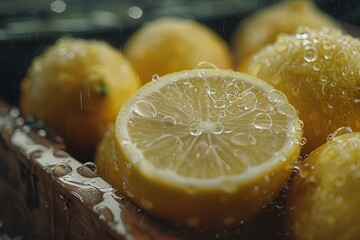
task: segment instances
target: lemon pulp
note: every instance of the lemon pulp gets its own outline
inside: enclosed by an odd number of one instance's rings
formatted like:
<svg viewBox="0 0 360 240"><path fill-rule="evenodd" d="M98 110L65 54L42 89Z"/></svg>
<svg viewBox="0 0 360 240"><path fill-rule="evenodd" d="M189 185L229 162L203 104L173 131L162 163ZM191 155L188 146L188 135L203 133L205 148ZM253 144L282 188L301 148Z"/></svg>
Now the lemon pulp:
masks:
<svg viewBox="0 0 360 240"><path fill-rule="evenodd" d="M138 204L156 215L172 219L178 222L184 222L191 226L218 226L241 222L267 204L281 188L291 170L292 161L298 157L301 141L301 123L294 108L289 104L284 94L259 79L240 73L214 69L199 69L166 75L155 81L148 83L133 95L120 111L116 123L116 144L119 155L118 161L124 184L123 190Z"/></svg>

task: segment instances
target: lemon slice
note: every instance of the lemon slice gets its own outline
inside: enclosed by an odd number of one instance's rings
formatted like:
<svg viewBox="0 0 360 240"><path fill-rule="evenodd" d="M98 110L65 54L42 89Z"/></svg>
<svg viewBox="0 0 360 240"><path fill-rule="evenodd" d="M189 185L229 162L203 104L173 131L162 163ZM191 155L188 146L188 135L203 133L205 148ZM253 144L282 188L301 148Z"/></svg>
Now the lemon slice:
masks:
<svg viewBox="0 0 360 240"><path fill-rule="evenodd" d="M166 75L145 85L130 98L120 111L116 121L115 138L124 191L136 203L153 214L193 227L216 227L239 223L260 210L279 192L292 169L293 162L298 157L302 138L301 123L293 106L289 104L284 94L257 78L236 72L214 69L195 69Z"/></svg>

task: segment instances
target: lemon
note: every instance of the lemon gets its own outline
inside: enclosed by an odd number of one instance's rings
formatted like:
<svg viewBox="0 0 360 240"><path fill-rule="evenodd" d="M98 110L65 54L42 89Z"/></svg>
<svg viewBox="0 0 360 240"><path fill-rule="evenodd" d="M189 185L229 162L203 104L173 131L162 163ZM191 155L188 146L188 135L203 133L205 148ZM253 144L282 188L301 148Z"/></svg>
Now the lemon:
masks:
<svg viewBox="0 0 360 240"><path fill-rule="evenodd" d="M133 65L138 73L143 84L150 81L154 75L162 75L177 71L191 69L195 67L199 62L206 61L213 63L219 68L230 69L232 66L232 62L228 47L224 40L212 30L204 25L195 21L191 20L176 18L162 18L157 20L147 23L131 36L126 43L123 50L125 55Z"/></svg>
<svg viewBox="0 0 360 240"><path fill-rule="evenodd" d="M304 124L304 136L307 140L303 150L306 155L327 141L327 136L341 126L349 126L356 131L360 130L360 71L360 40L344 34L337 30L325 28L319 31L301 27L295 35L281 35L275 43L260 51L255 55L252 62L246 67L246 72L265 80L276 88L285 93L291 103L300 113L300 117Z"/></svg>
<svg viewBox="0 0 360 240"><path fill-rule="evenodd" d="M353 240L360 239L360 214L359 210L360 196L360 165L359 161L360 155L360 133L352 133L350 132L333 138L310 154L301 167L301 174L294 182L289 194L288 201L289 212L288 217L294 238L303 240L312 239L321 239L336 240L340 239Z"/></svg>
<svg viewBox="0 0 360 240"><path fill-rule="evenodd" d="M165 75L158 80L146 84L133 95L121 109L116 121L115 137L120 173L113 181L123 181L123 191L136 203L150 213L191 227L216 228L226 225L237 224L253 215L270 202L280 190L292 170L293 163L298 157L302 136L301 123L293 106L289 104L284 94L263 81L248 75L219 69L195 69Z"/></svg>
<svg viewBox="0 0 360 240"><path fill-rule="evenodd" d="M255 53L263 47L275 41L277 36L281 33L294 34L299 26L306 26L315 29L321 29L322 27L341 28L340 24L337 23L335 19L323 12L310 0L287 0L264 8L251 15L240 23L233 33L231 41L231 45L234 53L234 57L237 63L243 65L251 58L251 55Z"/></svg>
<svg viewBox="0 0 360 240"><path fill-rule="evenodd" d="M105 180L112 184L113 187L117 189L123 189L122 181L117 179L121 179L120 174L121 174L120 170L118 166L117 154L115 148L115 133L114 124L109 124L103 135L99 144L97 145L94 157L94 162L97 167L97 174Z"/></svg>
<svg viewBox="0 0 360 240"><path fill-rule="evenodd" d="M42 120L49 126L53 127L61 137L63 137L70 153L81 160L90 161L86 158L91 156L107 124L115 121L118 111L125 100L139 88L140 84L136 73L131 65L120 52L104 42L78 39L63 39L50 47L40 56L34 59L25 78L21 84L20 108L23 115L29 115Z"/></svg>

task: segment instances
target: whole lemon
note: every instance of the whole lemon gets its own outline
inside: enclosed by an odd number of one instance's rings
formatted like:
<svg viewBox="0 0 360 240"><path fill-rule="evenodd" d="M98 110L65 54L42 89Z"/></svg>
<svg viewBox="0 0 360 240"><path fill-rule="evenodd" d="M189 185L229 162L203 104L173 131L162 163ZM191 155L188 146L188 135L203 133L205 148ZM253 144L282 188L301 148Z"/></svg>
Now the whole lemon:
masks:
<svg viewBox="0 0 360 240"><path fill-rule="evenodd" d="M344 126L349 126L356 131L360 130L360 40L349 35L343 34L338 30L333 29L313 30L306 28L300 28L296 34L290 35L280 35L276 42L258 52L247 67L245 71L267 81L286 95L290 102L300 113L299 117L304 123L304 135L306 142L302 150L305 155L326 142L327 136L338 128Z"/></svg>
<svg viewBox="0 0 360 240"><path fill-rule="evenodd" d="M341 28L341 26L330 16L320 10L312 1L306 0L289 0L266 7L258 11L242 21L233 33L231 45L233 50L235 61L243 65L252 57L250 56L266 45L275 41L278 34L283 33L294 34L299 26L306 26L315 29L320 29L324 27Z"/></svg>
<svg viewBox="0 0 360 240"><path fill-rule="evenodd" d="M178 71L192 69L200 62L205 61L215 64L217 67L227 69L232 67L232 62L228 47L224 40L208 27L195 21L191 20L176 18L162 18L146 24L133 34L124 46L124 53L138 73L143 84L151 81L154 74L161 75Z"/></svg>
<svg viewBox="0 0 360 240"><path fill-rule="evenodd" d="M360 216L359 212L360 202L360 166L359 162L360 154L360 133L348 133L334 138L311 153L301 166L301 174L295 180L288 197L288 222L293 239L306 240L320 239L335 240L343 239L350 240L355 240L360 239Z"/></svg>
<svg viewBox="0 0 360 240"><path fill-rule="evenodd" d="M136 72L120 52L104 42L79 39L62 39L45 51L41 56L34 59L25 78L21 84L20 108L23 115L29 115L42 120L48 125L56 130L59 135L64 139L70 153L84 161L86 157L91 156L107 124L115 121L117 113L125 100L137 90L140 84Z"/></svg>

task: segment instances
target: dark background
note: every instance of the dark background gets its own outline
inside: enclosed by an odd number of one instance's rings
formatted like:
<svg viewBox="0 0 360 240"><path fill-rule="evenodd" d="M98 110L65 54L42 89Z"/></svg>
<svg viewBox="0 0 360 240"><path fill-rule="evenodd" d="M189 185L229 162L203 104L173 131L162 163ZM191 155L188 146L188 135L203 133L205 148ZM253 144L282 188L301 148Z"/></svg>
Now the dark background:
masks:
<svg viewBox="0 0 360 240"><path fill-rule="evenodd" d="M90 39L101 39L120 49L129 36L144 22L164 16L177 16L195 19L207 25L228 41L234 29L242 19L257 10L280 1L273 0L117 0L101 0L57 0L57 3L61 2L66 4L66 10L60 13L56 12L51 8L53 0L0 0L0 97L13 104L17 104L19 89L19 84L34 57L40 54L49 44L53 44L56 40L65 35ZM360 0L315 0L317 6L340 21L344 26L360 26ZM131 18L128 13L128 9L133 6L137 6L142 9L143 13L141 17L137 19Z"/></svg>

